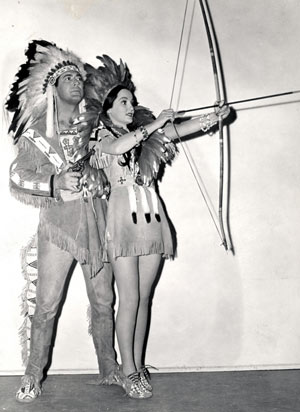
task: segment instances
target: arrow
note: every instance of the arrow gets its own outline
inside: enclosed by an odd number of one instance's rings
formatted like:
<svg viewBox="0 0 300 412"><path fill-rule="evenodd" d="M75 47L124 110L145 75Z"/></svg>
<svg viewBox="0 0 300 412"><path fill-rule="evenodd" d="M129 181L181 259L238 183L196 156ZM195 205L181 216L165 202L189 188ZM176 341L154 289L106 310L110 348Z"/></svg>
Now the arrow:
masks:
<svg viewBox="0 0 300 412"><path fill-rule="evenodd" d="M275 94L262 96L250 98L240 100L232 101L225 104L230 105L245 103L253 101L261 100L266 99L283 96L288 95L290 95L300 93L300 90L295 90L297 91L292 91ZM189 112L201 110L218 107L218 106L219 105L215 104L213 105L203 106L201 107L184 110L177 111L177 114L187 113Z"/></svg>

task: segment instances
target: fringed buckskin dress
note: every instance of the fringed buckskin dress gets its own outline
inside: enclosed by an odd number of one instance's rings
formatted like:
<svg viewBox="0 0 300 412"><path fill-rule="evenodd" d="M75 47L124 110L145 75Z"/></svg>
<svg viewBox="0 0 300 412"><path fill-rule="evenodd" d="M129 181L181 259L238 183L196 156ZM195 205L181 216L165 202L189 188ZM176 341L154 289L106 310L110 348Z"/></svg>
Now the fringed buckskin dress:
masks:
<svg viewBox="0 0 300 412"><path fill-rule="evenodd" d="M151 135L147 142L143 143L140 156L137 162L131 162L131 167L127 165L122 166L122 156L104 154L97 159L98 165L104 169L111 186L111 192L108 203L107 222L105 237L106 248L111 250L114 258L122 256L136 256L154 254L160 254L164 257L173 257L174 247L168 219L163 208L162 203L155 189L155 179L159 164L163 162L168 162L174 157L176 150L174 143L165 143L163 132L156 132L155 136ZM102 127L98 136L100 143L107 139L118 139L104 127ZM154 150L153 143L159 143L160 149L155 152L155 161L148 154Z"/></svg>

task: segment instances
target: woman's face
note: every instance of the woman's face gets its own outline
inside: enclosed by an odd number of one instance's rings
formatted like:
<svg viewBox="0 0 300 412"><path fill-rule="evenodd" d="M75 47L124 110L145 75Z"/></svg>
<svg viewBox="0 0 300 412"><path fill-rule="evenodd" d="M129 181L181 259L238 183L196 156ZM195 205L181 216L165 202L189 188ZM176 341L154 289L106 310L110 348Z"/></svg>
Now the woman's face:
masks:
<svg viewBox="0 0 300 412"><path fill-rule="evenodd" d="M113 103L112 108L108 109L107 114L110 119L114 125L122 127L126 127L128 125L133 121L134 110L133 101L133 96L130 91L126 89L121 89L118 94L116 98Z"/></svg>

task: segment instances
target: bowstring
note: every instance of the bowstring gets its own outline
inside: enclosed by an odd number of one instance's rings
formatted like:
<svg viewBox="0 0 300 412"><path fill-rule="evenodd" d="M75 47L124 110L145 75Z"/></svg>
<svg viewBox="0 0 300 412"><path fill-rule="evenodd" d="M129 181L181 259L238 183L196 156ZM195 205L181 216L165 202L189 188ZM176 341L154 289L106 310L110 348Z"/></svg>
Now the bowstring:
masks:
<svg viewBox="0 0 300 412"><path fill-rule="evenodd" d="M173 126L177 136L187 160L190 168L195 180L199 190L206 205L212 220L219 236L222 243L223 243L223 239L215 216L214 211L211 205L211 201L206 189L203 189L204 186L203 179L201 178L199 170L197 166L186 142L182 142L182 141L176 127L174 123L173 122Z"/></svg>
<svg viewBox="0 0 300 412"><path fill-rule="evenodd" d="M179 63L179 60L181 53L182 44L184 31L185 27L186 19L188 4L189 0L186 0L184 15L182 25L180 39L179 45L176 62L175 71L172 88L172 89L169 108L170 107L171 108L173 100L175 87L176 83L177 76Z"/></svg>
<svg viewBox="0 0 300 412"><path fill-rule="evenodd" d="M223 243L222 235L217 222L217 218L214 213L215 212L211 204L211 200L206 190L204 183L194 159L186 142L182 142L181 138L174 123L173 125L177 138L183 149L184 154L186 158L196 183L204 201L208 210L215 227L220 238L222 243ZM171 109L173 100L175 87L178 73L179 60L181 53L184 33L186 24L187 12L189 0L186 0L186 2L180 37L179 46L177 56L175 71L170 101L170 107ZM179 97L178 99L177 105L179 105ZM195 0L194 1L194 7L195 5Z"/></svg>

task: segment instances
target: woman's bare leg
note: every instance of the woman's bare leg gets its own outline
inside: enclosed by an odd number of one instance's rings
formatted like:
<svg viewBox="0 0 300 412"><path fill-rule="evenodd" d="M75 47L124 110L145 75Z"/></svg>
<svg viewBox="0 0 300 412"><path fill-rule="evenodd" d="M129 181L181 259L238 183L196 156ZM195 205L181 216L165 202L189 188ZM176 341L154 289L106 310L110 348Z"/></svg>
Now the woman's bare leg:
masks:
<svg viewBox="0 0 300 412"><path fill-rule="evenodd" d="M139 304L137 318L136 323L134 343L134 356L135 364L138 371L142 365L144 347L145 343L146 328L147 328L149 313L149 299L152 289L153 284L158 272L159 267L161 262L161 255L155 254L157 255L152 254L152 255L139 256Z"/></svg>
<svg viewBox="0 0 300 412"><path fill-rule="evenodd" d="M116 320L116 331L123 369L123 371L126 376L136 371L136 367L134 361L134 337L139 300L139 289L138 266L138 257L120 257L113 259L110 255L110 261L112 265L117 287L119 299L119 305Z"/></svg>

